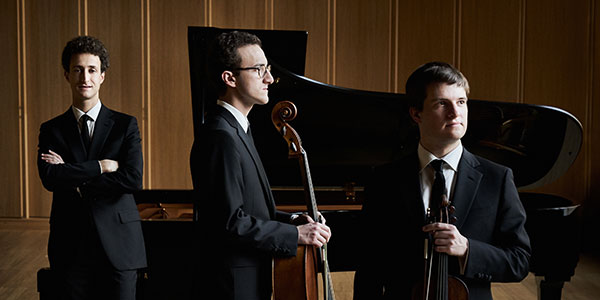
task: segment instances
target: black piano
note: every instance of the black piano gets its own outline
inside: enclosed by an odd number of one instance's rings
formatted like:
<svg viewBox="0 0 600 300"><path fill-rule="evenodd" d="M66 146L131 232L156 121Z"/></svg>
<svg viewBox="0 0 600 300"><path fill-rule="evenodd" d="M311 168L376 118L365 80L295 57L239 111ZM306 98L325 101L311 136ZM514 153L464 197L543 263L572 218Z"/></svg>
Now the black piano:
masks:
<svg viewBox="0 0 600 300"><path fill-rule="evenodd" d="M364 195L364 185L373 166L390 162L413 150L418 144L418 131L408 117L404 94L363 91L324 84L303 76L308 33L302 31L246 30L259 36L277 82L269 87L270 102L263 106L255 106L249 116L256 144L273 189L278 208L296 212L305 208L304 195L298 162L287 158L288 146L271 122L271 110L276 103L285 100L293 101L298 110L298 117L290 123L299 134L308 155L317 202L334 234L328 246L330 270L334 272L356 270L356 256L353 238ZM472 152L512 168L519 190L529 190L549 184L565 173L577 156L582 142L582 127L578 120L568 112L553 107L469 99L469 127L462 143ZM193 220L206 212L193 209L193 190L143 190L135 195L142 217L149 267L142 272L138 290L138 299L190 299L195 267L193 263L202 253L194 243ZM570 280L578 261L580 244L579 210L570 200L551 195L521 192L521 199L528 213L527 227L533 248L531 270L540 279L538 293L540 299L559 299L563 283ZM203 122L205 113L214 107L217 95L207 86L204 71L207 43L222 31L231 30L208 27L188 27L188 36L193 114L195 134ZM41 270L38 284L41 296L48 295L47 272Z"/></svg>

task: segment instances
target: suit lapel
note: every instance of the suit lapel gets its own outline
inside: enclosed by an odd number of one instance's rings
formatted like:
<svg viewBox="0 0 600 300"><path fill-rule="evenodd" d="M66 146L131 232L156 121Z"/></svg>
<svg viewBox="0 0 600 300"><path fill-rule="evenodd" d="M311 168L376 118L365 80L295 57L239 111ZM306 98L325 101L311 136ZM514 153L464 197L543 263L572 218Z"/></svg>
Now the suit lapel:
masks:
<svg viewBox="0 0 600 300"><path fill-rule="evenodd" d="M103 148L105 142L114 124L114 120L112 118L113 113L109 109L102 105L96 121L95 122L93 135L88 155L88 159L98 159L98 156Z"/></svg>
<svg viewBox="0 0 600 300"><path fill-rule="evenodd" d="M389 184L396 187L398 183L402 184L398 190L401 194L400 199L405 199L404 204L406 207L407 211L415 212L419 212L422 214L415 214L414 217L421 216L418 222L415 218L415 223L420 226L426 222L426 216L421 189L421 185L419 171L420 168L418 156L415 152L401 161L396 165L394 174L389 175L390 178L396 178ZM399 181L397 178L397 174L404 174Z"/></svg>
<svg viewBox="0 0 600 300"><path fill-rule="evenodd" d="M240 128L238 128L238 134L243 141L252 158L255 165L260 175L260 179L265 193L270 201L268 202L272 202L272 195L270 191L270 187L268 181L262 162L254 144L252 137L251 137Z"/></svg>
<svg viewBox="0 0 600 300"><path fill-rule="evenodd" d="M453 204L456 210L455 215L457 219L456 226L459 230L467 217L473 202L483 176L481 172L477 170L479 163L475 157L470 153L465 148L458 167L457 176L458 176L455 184L455 188L452 199Z"/></svg>
<svg viewBox="0 0 600 300"><path fill-rule="evenodd" d="M261 162L260 157L255 147L252 139L241 127L233 115L226 109L222 107L218 106L218 112L236 131L238 136L243 143L248 152L252 158L254 164L259 174L259 179L261 183L263 191L267 199L267 203L272 219L274 216L275 209L274 200L270 188L266 174Z"/></svg>

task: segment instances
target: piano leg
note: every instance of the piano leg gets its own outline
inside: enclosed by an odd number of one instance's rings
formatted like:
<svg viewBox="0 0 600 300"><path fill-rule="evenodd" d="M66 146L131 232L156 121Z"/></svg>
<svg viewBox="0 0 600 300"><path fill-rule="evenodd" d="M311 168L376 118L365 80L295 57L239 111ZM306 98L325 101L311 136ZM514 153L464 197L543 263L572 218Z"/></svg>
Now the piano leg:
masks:
<svg viewBox="0 0 600 300"><path fill-rule="evenodd" d="M536 276L537 294L539 300L559 300L561 299L563 284L564 286L564 281L556 280L548 280L542 276Z"/></svg>
<svg viewBox="0 0 600 300"><path fill-rule="evenodd" d="M49 267L45 267L38 270L37 275L37 288L39 295L39 300L58 300L60 297L58 288L58 284L56 281L56 276L53 272Z"/></svg>
<svg viewBox="0 0 600 300"><path fill-rule="evenodd" d="M538 300L560 300L564 283L569 282L574 273L579 257L579 251L581 240L579 233L581 229L579 205L575 205L568 199L553 195L534 193L520 193L521 200L527 212L527 220L525 227L530 237L532 252L530 263L530 270L536 277Z"/></svg>

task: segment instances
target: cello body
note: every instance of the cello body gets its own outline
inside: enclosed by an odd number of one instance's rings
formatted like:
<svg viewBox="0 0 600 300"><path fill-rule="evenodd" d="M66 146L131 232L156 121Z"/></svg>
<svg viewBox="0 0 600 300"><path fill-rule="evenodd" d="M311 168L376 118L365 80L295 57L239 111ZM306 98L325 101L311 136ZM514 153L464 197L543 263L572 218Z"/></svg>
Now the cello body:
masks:
<svg viewBox="0 0 600 300"><path fill-rule="evenodd" d="M290 300L318 300L318 278L314 275L318 273L317 266L317 258L315 246L299 245L297 251L297 255L292 257L282 258L276 258L274 261L274 285L273 296L275 300L281 299Z"/></svg>

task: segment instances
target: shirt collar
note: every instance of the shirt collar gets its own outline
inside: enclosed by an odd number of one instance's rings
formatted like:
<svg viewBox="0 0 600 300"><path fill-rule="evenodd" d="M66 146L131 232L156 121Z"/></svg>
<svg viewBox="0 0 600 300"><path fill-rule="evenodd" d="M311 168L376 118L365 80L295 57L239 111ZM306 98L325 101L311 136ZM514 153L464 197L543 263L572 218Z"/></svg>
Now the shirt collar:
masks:
<svg viewBox="0 0 600 300"><path fill-rule="evenodd" d="M419 143L418 150L418 155L421 168L421 171L428 166L430 162L436 159L441 159L448 165L456 172L457 171L459 162L463 152L463 147L461 142L459 140L459 144L456 148L446 155L438 158L427 150Z"/></svg>
<svg viewBox="0 0 600 300"><path fill-rule="evenodd" d="M217 100L217 104L223 107L233 114L233 115L236 119L245 132L247 132L248 131L249 123L248 119L236 108L232 105L226 102L221 100Z"/></svg>
<svg viewBox="0 0 600 300"><path fill-rule="evenodd" d="M72 106L72 110L74 114L76 119L78 122L82 115L86 114L91 117L94 122L96 121L100 111L100 109L102 105L100 100L98 100L97 104L93 107L87 112L84 112L74 106Z"/></svg>

